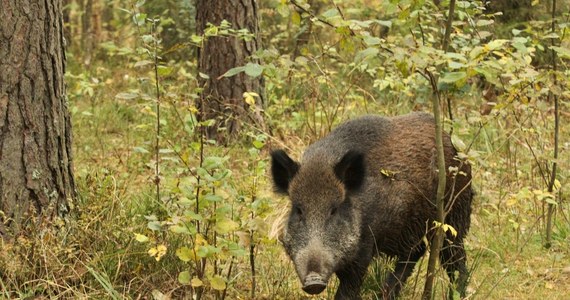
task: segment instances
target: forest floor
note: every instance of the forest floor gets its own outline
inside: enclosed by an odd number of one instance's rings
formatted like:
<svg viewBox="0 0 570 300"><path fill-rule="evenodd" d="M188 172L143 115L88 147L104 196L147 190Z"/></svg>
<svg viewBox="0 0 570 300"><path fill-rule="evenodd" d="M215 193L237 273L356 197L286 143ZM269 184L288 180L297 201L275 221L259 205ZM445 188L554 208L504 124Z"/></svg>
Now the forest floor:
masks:
<svg viewBox="0 0 570 300"><path fill-rule="evenodd" d="M146 231L148 215L161 214L163 203L156 203L152 154L140 149L150 148L154 137L151 114L146 103L122 101L113 98L121 89L111 84L96 91L95 95L75 100L71 106L74 135L74 165L79 194L69 226L56 236L45 235L39 240L24 240L15 248L4 247L0 251L0 268L4 273L0 278L1 298L27 299L39 295L49 295L54 298L141 299L176 299L185 289L177 280L178 273L187 266L177 259L174 246L170 248L159 262L148 254L149 246L136 241L136 234ZM489 124L484 135L474 146L480 155L473 163L474 183L477 194L473 205L472 226L466 241L466 246L471 277L468 290L470 299L570 299L570 230L568 192L562 189L560 204L555 213L552 246L546 250L544 230L544 202L537 198L541 188L531 155L521 143L503 147L508 132L502 132L500 118L495 123ZM255 253L257 278L255 299L330 299L334 290L334 281L321 296L309 297L302 293L292 265L273 234L259 237L259 244ZM235 278L228 291L228 299L250 299L249 260L242 258L235 263ZM267 174L260 179L260 196L272 198L273 213L267 219L270 228L287 206L287 200L273 196ZM426 262L424 258L403 291L403 299L418 299L422 291ZM378 270L375 263L363 288L364 299L378 299L376 292L386 269ZM238 146L223 151L235 160L234 177L239 178L242 149ZM570 158L566 143L559 159L562 179L567 178ZM291 145L298 155L306 143L299 137L289 137L300 145ZM446 277L440 273L436 286L439 292L446 290ZM388 114L406 113L401 106L397 110L377 109ZM163 235L158 237L170 245L181 242ZM570 132L570 124L563 122L561 131L566 137ZM165 118L175 119L175 114L166 107ZM166 134L178 135L172 128Z"/></svg>
<svg viewBox="0 0 570 300"><path fill-rule="evenodd" d="M469 299L568 299L570 292L570 231L568 217L568 203L563 203L563 208L556 214L553 243L549 249L544 248L544 224L541 212L544 208L541 202L531 199L526 202L516 200L524 183L514 184L519 180L506 180L513 175L504 173L512 162L497 157L491 152L485 154L486 166L474 166L475 186L478 194L474 203L471 229L466 244L472 275L469 286ZM137 128L137 122L129 115L136 114L136 109L111 101L103 101L104 105L85 107L78 105L74 115L75 125L76 172L82 187L83 199L105 192L97 189L110 189L115 200L106 195L101 195L101 201L122 201L122 208L129 207L138 213L121 213L122 218L130 215L131 219L118 221L129 226L122 229L134 232L145 223L141 214L151 214L153 205L147 204L153 192L148 183L152 174L147 163L134 149L148 138L148 134L128 128ZM300 292L299 284L291 264L274 238L259 247L257 266L259 279L257 285L259 299L328 298L327 292L317 297L307 297ZM403 299L418 299L423 288L423 276L426 262L424 259L403 291ZM365 298L376 299L377 277L370 275L364 288ZM250 285L236 285L232 295L241 299L248 299ZM171 278L158 283L156 289L166 292L176 289ZM266 177L262 193L272 197L270 184ZM445 275L439 274L438 289L445 290ZM108 253L102 253L102 257L117 255L118 248ZM111 188L100 182L112 178ZM248 263L244 261L240 268L246 273ZM521 158L520 170L529 162ZM274 200L286 207L286 199ZM155 271L171 268L157 265ZM563 132L570 132L569 125L564 125ZM568 153L564 152L562 157L568 161ZM84 205L94 202L88 199ZM164 260L166 264L176 260ZM328 292L335 291L329 287ZM147 265L148 270L154 269Z"/></svg>

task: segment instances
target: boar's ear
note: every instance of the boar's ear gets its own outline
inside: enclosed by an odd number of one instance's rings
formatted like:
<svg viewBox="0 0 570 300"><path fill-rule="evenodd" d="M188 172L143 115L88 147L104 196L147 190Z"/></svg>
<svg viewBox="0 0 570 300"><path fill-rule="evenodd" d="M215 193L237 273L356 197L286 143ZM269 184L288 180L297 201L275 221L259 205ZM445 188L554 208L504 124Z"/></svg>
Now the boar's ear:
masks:
<svg viewBox="0 0 570 300"><path fill-rule="evenodd" d="M288 194L288 188L290 182L296 174L299 168L299 164L292 159L287 155L285 151L281 150L276 150L271 153L272 162L271 163L271 169L275 190L278 193L284 194Z"/></svg>
<svg viewBox="0 0 570 300"><path fill-rule="evenodd" d="M350 191L354 191L360 187L364 180L365 172L364 159L364 155L356 151L350 150L343 157L336 165L334 169L335 174L340 181L344 183L345 187Z"/></svg>

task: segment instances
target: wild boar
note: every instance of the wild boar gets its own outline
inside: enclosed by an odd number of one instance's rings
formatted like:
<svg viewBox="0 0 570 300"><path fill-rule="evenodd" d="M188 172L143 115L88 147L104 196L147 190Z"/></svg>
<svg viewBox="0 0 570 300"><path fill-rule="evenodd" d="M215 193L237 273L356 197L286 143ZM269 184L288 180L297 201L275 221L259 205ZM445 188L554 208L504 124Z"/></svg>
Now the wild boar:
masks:
<svg viewBox="0 0 570 300"><path fill-rule="evenodd" d="M299 164L282 150L272 151L271 173L276 192L287 195L291 202L291 209L280 239L287 253L293 262L304 291L310 294L319 294L325 289L330 278L334 272L339 280L339 286L334 299L359 299L361 286L371 260L380 252L397 259L394 271L390 273L380 292L387 299L393 299L397 297L403 284L411 274L416 263L427 250L423 237L431 238L436 214L435 200L438 182L435 143L435 125L433 117L426 113L413 113L406 115L389 118L378 116L364 116L344 123L306 149ZM445 162L448 169L445 201L448 212L445 223L451 225L457 232L456 236L447 232L440 259L450 279L464 297L468 276L463 240L470 226L471 203L474 194L471 187L471 168L467 161L459 159L449 135L444 133Z"/></svg>

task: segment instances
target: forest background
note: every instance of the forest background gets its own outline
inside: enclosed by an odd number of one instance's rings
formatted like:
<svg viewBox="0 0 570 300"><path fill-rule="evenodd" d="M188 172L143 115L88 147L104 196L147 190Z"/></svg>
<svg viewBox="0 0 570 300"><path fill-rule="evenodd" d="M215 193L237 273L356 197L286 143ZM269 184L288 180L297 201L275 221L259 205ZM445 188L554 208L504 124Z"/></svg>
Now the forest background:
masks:
<svg viewBox="0 0 570 300"><path fill-rule="evenodd" d="M570 294L570 210L568 200L570 112L568 27L570 15L568 1L513 0L503 1L456 1L448 44L444 36L451 1L285 0L242 1L243 6L202 5L209 1L66 0L64 7L67 66L65 78L73 131L73 162L78 195L70 204L71 213L67 219L54 219L52 228L34 236L23 235L14 243L3 243L0 252L0 298L44 298L177 299L187 297L211 299L297 299L305 297L292 266L276 239L289 202L274 195L268 175L268 149L284 148L298 158L304 148L343 121L362 114L398 115L414 111L432 111L431 98L442 94L441 108L445 116L445 131L452 132L454 145L471 161L477 195L473 206L472 227L466 241L471 274L468 293L474 299L562 299ZM242 81L246 87L221 114L200 118L199 113L207 106L202 95L226 79L232 91ZM209 58L228 56L207 44L216 39L242 42L252 51L237 63L217 66L215 75L203 72ZM381 257L371 267L362 292L365 298L374 300L391 261ZM403 291L405 300L421 296L427 260L423 260ZM443 271L436 278L437 298L446 293L446 279ZM202 22L222 10L235 22ZM323 295L314 298L330 299L335 287L330 286ZM254 31L235 27L242 19Z"/></svg>

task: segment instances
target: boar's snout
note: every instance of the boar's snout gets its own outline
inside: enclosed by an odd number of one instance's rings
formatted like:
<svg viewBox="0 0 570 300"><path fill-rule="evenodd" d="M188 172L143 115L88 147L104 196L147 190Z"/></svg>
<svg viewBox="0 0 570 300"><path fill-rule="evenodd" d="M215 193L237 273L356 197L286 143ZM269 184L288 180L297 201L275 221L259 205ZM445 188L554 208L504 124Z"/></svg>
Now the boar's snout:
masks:
<svg viewBox="0 0 570 300"><path fill-rule="evenodd" d="M310 272L305 278L303 284L303 290L309 294L315 295L320 293L326 288L327 284L327 283L323 278L322 276L314 272Z"/></svg>
<svg viewBox="0 0 570 300"><path fill-rule="evenodd" d="M315 295L321 293L326 287L329 279L333 272L334 259L332 254L326 250L319 239L312 239L304 250L300 251L294 260L302 286L302 289L309 294Z"/></svg>

